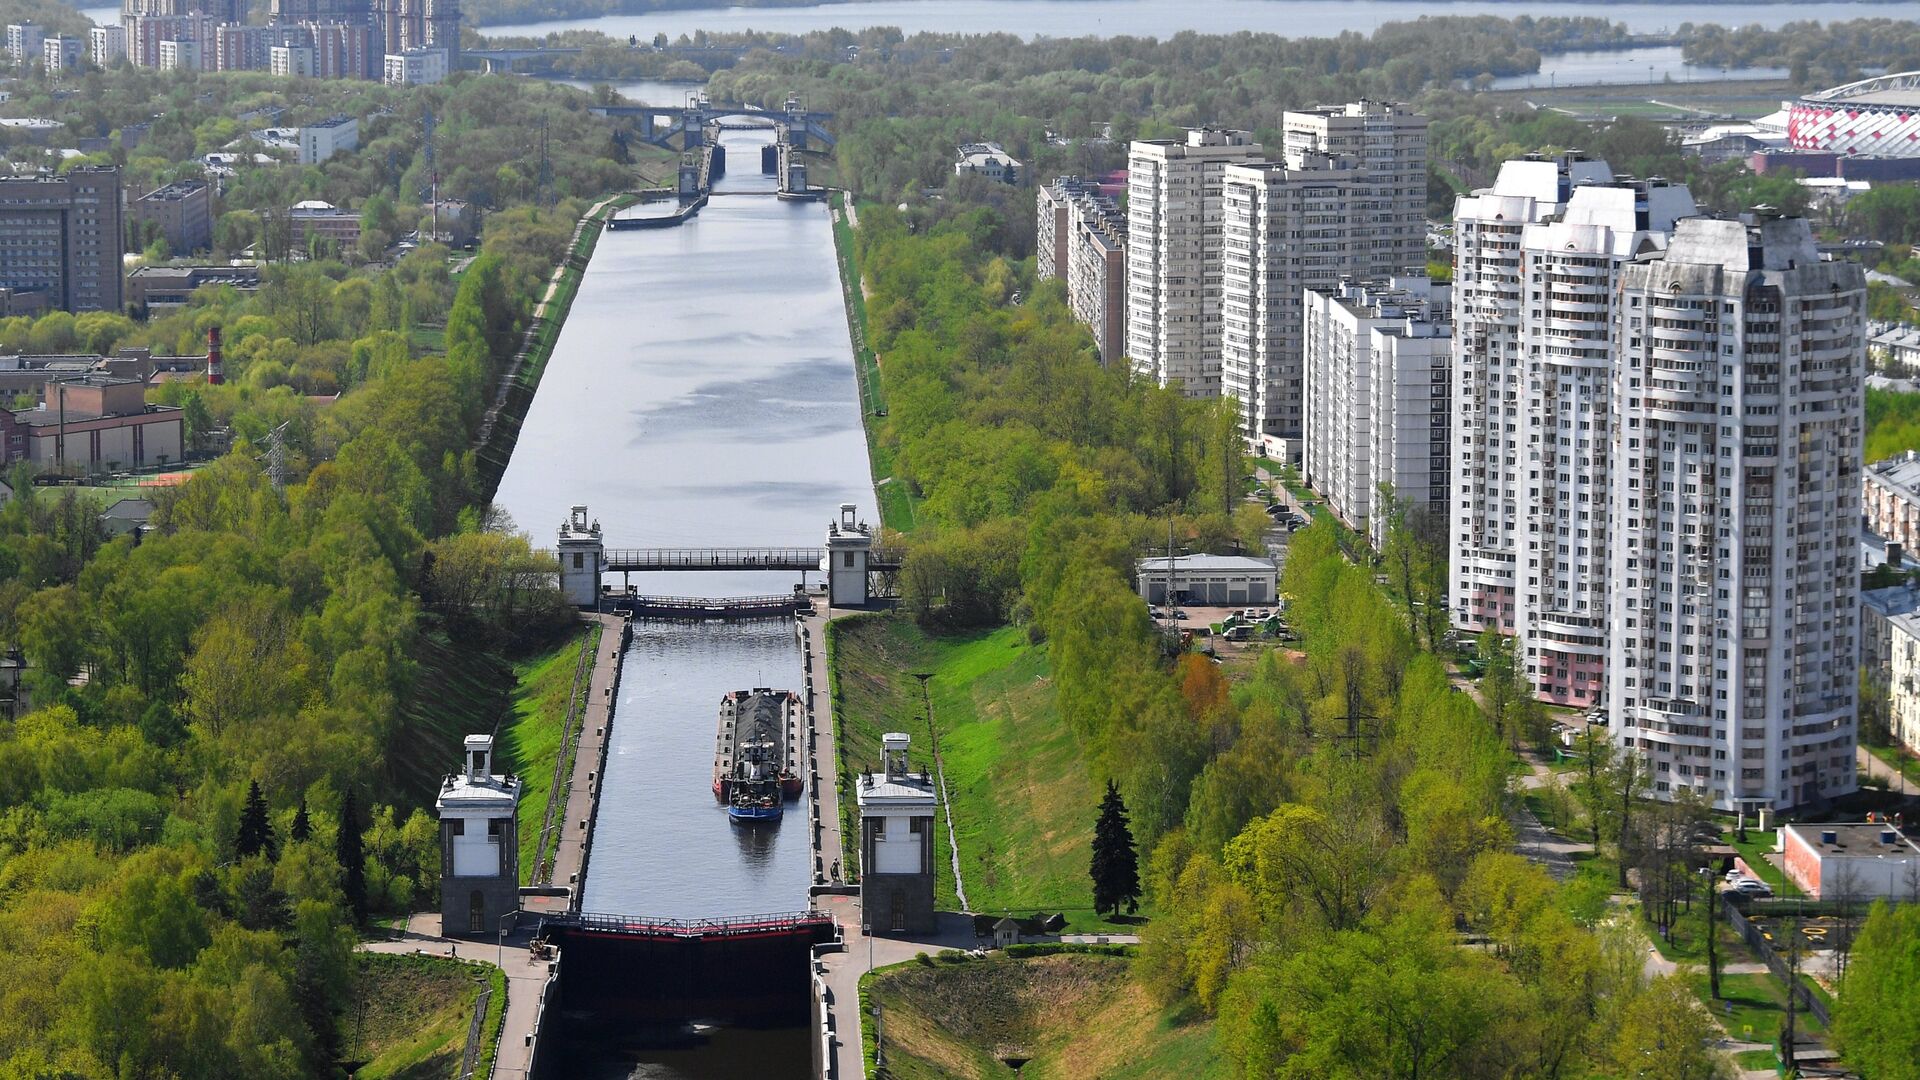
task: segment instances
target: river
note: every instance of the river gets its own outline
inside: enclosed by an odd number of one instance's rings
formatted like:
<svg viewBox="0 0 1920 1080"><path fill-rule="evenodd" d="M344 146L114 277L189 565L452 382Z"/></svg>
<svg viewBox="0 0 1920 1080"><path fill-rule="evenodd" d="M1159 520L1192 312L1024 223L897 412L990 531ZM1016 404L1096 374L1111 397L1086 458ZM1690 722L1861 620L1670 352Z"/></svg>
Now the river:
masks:
<svg viewBox="0 0 1920 1080"><path fill-rule="evenodd" d="M604 527L608 546L818 545L839 502L873 506L849 342L826 207L772 199L774 181L758 172L761 132L729 132L730 170L704 211L678 229L608 232L601 236L495 499L543 544L574 503L585 503ZM795 910L805 907L810 858L804 804L771 830L734 826L709 792L715 719L722 693L751 686L799 687L802 675L791 622L753 624L639 624L624 667L583 905L587 911L695 917ZM781 574L636 575L642 591L675 595L749 595L789 591L795 578Z"/></svg>
<svg viewBox="0 0 1920 1080"><path fill-rule="evenodd" d="M796 34L832 28L897 27L906 33L1013 33L1026 38L1129 35L1165 38L1178 32L1229 33L1245 30L1279 33L1292 37L1331 37L1347 31L1370 33L1385 22L1415 19L1425 15L1464 15L1601 17L1624 23L1635 33L1671 32L1684 22L1777 27L1789 21L1869 18L1920 19L1920 2L1878 3L1579 3L1560 0L1526 3L1497 0L1361 0L996 0L863 0L859 2L776 8L717 7L485 26L478 28L487 35L537 35L573 29L595 29L617 38L636 36L645 41L662 32L675 39L684 33L753 30Z"/></svg>

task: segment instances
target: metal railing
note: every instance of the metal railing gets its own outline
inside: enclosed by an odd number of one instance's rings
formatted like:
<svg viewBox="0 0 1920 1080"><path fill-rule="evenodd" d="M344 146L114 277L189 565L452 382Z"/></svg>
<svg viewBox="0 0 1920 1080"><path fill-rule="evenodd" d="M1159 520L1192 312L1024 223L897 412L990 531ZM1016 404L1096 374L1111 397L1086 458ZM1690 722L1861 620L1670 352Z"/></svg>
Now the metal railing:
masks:
<svg viewBox="0 0 1920 1080"><path fill-rule="evenodd" d="M489 983L477 997L462 1061L460 1080L473 1080L481 1051L482 1038L485 1026L485 1022L493 990Z"/></svg>
<svg viewBox="0 0 1920 1080"><path fill-rule="evenodd" d="M830 928L836 925L831 913L815 909L803 911L704 919L675 919L644 916L586 913L547 916L542 920L537 936L543 936L551 929L580 929L655 937L692 937L723 936L814 928Z"/></svg>

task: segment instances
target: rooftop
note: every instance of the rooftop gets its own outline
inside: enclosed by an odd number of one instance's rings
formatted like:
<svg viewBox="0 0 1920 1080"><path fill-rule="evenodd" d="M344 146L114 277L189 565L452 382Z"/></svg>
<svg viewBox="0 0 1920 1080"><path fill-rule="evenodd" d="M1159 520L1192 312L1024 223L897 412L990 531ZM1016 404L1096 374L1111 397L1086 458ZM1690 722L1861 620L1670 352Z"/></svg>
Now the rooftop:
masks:
<svg viewBox="0 0 1920 1080"><path fill-rule="evenodd" d="M116 502L101 514L103 518L144 522L151 518L156 506L151 500L136 498L125 498Z"/></svg>
<svg viewBox="0 0 1920 1080"><path fill-rule="evenodd" d="M142 196L137 201L176 201L191 197L207 189L208 185L203 181L195 179L187 179L173 182L153 190Z"/></svg>
<svg viewBox="0 0 1920 1080"><path fill-rule="evenodd" d="M1867 477L1870 481L1911 494L1920 491L1920 452L1910 450L1867 466Z"/></svg>
<svg viewBox="0 0 1920 1080"><path fill-rule="evenodd" d="M908 773L891 776L881 773L862 773L859 778L857 793L858 804L864 806L881 802L908 804L924 803L931 804L936 800L932 777L926 774Z"/></svg>
<svg viewBox="0 0 1920 1080"><path fill-rule="evenodd" d="M436 804L439 809L484 809L504 805L509 806L516 802L521 790L521 780L516 776L492 775L480 778L471 778L462 773L448 775L445 779Z"/></svg>
<svg viewBox="0 0 1920 1080"><path fill-rule="evenodd" d="M1824 856L1873 857L1901 857L1920 856L1920 849L1892 825L1871 823L1827 824L1814 823L1783 826L1785 830L1793 833L1809 846Z"/></svg>
<svg viewBox="0 0 1920 1080"><path fill-rule="evenodd" d="M1237 571L1268 573L1276 572L1275 564L1269 560L1251 557L1204 554L1175 556L1171 561L1174 571L1212 571L1216 572ZM1169 560L1163 556L1139 560L1137 567L1143 571L1168 569Z"/></svg>

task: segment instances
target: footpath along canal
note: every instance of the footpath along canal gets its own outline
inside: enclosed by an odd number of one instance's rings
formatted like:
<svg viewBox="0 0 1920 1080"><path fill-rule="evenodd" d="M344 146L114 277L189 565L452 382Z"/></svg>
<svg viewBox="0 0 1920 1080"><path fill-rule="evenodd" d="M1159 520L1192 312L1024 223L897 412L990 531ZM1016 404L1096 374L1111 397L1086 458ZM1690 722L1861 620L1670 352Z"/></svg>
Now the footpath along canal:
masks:
<svg viewBox="0 0 1920 1080"><path fill-rule="evenodd" d="M742 167L723 180L706 210L676 229L609 232L600 238L494 500L543 547L575 503L603 525L607 547L818 545L838 504L856 502L871 516L872 498L846 320L826 205L773 199L774 180ZM590 912L701 919L805 908L812 864L806 796L771 830L733 826L709 792L715 719L722 693L757 686L800 690L805 676L792 621L730 624L638 623L621 666L582 906ZM714 1029L678 1045L643 1049L568 1037L556 1076L773 1080L810 1075L808 1032ZM759 595L791 590L791 574L660 574L635 576L643 592L671 595ZM757 162L765 133L729 131L726 141L734 161Z"/></svg>

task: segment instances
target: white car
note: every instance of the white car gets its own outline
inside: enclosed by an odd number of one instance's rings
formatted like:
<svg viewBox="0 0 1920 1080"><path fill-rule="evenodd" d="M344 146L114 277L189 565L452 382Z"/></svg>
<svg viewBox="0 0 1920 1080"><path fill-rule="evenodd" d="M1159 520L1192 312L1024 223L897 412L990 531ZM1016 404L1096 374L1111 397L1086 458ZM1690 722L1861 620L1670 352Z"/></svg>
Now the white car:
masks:
<svg viewBox="0 0 1920 1080"><path fill-rule="evenodd" d="M1773 894L1770 886L1756 879L1746 878L1734 884L1731 889L1748 896L1761 897L1769 897Z"/></svg>

